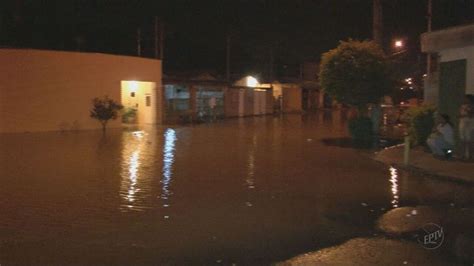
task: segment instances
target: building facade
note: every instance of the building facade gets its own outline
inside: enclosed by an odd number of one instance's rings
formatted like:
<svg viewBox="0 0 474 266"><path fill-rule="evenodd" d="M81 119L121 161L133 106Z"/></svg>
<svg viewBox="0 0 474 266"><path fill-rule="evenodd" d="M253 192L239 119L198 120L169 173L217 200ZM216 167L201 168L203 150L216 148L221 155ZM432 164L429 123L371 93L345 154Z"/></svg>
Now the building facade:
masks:
<svg viewBox="0 0 474 266"><path fill-rule="evenodd" d="M135 109L137 124L156 124L162 122L162 88L161 84L162 76L162 66L160 60L103 54L23 49L0 49L0 132L26 132L67 130L100 129L100 124L89 116L93 98L106 96L119 102L127 108ZM117 119L109 123L108 127L121 127L121 120Z"/></svg>
<svg viewBox="0 0 474 266"><path fill-rule="evenodd" d="M441 113L445 113L449 115L453 118L457 117L459 108L462 103L465 94L474 94L474 24L470 24L425 33L421 35L421 47L423 52L430 54L435 59L425 81L424 96L425 103L436 105Z"/></svg>

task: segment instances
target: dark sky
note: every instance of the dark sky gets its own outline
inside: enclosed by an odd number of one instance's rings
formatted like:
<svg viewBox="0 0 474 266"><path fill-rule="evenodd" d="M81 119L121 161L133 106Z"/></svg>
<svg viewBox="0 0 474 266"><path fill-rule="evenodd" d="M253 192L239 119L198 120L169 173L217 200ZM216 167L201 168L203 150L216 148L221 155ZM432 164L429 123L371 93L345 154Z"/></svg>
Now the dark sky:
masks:
<svg viewBox="0 0 474 266"><path fill-rule="evenodd" d="M353 39L366 39L371 37L372 17L372 0L201 0L158 0L152 1L122 0L2 0L0 23L0 45L7 46L65 50L76 50L79 42L83 51L136 55L136 30L141 27L143 56L153 57L153 17L158 16L165 24L165 71L206 69L224 73L225 59L226 35L231 34L231 63L233 73L267 73L272 53L277 73L289 75L296 73L300 62L319 60L321 53L337 46L339 40ZM419 53L419 34L426 30L426 10L427 0L384 0L384 34L388 46L391 39L398 36L405 37L413 55ZM433 0L433 29L474 22L474 0Z"/></svg>

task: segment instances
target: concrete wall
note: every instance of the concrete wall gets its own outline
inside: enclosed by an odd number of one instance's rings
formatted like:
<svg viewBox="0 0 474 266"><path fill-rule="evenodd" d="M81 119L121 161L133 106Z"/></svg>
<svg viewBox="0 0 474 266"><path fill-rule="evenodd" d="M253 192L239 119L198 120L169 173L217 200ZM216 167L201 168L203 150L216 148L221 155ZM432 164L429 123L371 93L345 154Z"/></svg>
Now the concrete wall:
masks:
<svg viewBox="0 0 474 266"><path fill-rule="evenodd" d="M0 49L0 132L50 131L73 127L77 129L96 129L100 127L99 123L89 117L89 112L92 98L105 95L117 101L121 101L121 81L130 80L153 82L156 86L155 102L157 103L156 122L161 124L162 112L161 104L162 94L161 80L162 76L161 61L141 58L101 54L20 49ZM121 127L120 118L110 123L108 127Z"/></svg>
<svg viewBox="0 0 474 266"><path fill-rule="evenodd" d="M298 86L283 86L282 90L283 94L283 111L286 112L301 112L302 110L302 89Z"/></svg>
<svg viewBox="0 0 474 266"><path fill-rule="evenodd" d="M238 117L239 115L239 111L240 101L239 101L241 92L240 94L241 89L234 89L230 88L225 91L225 98L224 96L225 101L224 105L225 111L225 116L228 117Z"/></svg>
<svg viewBox="0 0 474 266"><path fill-rule="evenodd" d="M439 52L440 62L446 62L463 59L467 59L466 74L466 94L474 94L474 45L467 47L443 50Z"/></svg>
<svg viewBox="0 0 474 266"><path fill-rule="evenodd" d="M466 47L474 45L474 24L469 24L467 25L457 26L430 32L423 33L421 36L421 48L423 52L429 53L433 53L441 51L455 48Z"/></svg>

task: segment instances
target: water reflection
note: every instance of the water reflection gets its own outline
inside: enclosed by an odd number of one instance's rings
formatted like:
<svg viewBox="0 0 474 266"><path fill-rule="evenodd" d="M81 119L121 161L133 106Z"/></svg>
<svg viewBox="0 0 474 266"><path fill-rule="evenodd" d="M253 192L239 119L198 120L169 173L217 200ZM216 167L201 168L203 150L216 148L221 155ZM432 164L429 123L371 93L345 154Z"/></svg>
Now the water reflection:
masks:
<svg viewBox="0 0 474 266"><path fill-rule="evenodd" d="M398 170L395 168L391 166L389 170L390 172L390 178L389 180L391 184L392 200L391 202L393 207L396 208L398 207L399 201L399 194L398 175Z"/></svg>
<svg viewBox="0 0 474 266"><path fill-rule="evenodd" d="M248 161L247 159L248 166L248 170L246 178L246 184L249 189L254 189L255 187L255 151L257 143L257 136L253 134L252 143L252 144L248 153Z"/></svg>
<svg viewBox="0 0 474 266"><path fill-rule="evenodd" d="M168 128L164 134L165 140L163 150L163 176L161 181L162 185L162 189L161 198L167 200L172 193L170 190L170 186L172 175L172 167L174 162L175 150L175 144L177 139L175 129ZM169 205L165 203L163 207L168 207Z"/></svg>
<svg viewBox="0 0 474 266"><path fill-rule="evenodd" d="M133 209L136 198L136 194L141 190L137 187L137 183L139 178L140 156L143 147L143 143L141 140L144 135L144 131L136 131L131 133L124 133L123 137L122 162L122 167L121 174L122 178L121 187L121 194L124 202L121 206L121 210L125 211L129 209Z"/></svg>

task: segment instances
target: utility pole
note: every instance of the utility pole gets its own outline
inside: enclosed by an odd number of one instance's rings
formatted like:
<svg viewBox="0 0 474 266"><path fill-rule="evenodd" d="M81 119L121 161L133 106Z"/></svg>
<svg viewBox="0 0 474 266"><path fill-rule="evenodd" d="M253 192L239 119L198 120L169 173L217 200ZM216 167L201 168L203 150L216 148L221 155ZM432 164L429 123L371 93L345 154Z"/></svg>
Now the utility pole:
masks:
<svg viewBox="0 0 474 266"><path fill-rule="evenodd" d="M159 48L159 59L162 60L164 59L164 30L165 32L164 24L163 20L160 20L159 23L159 43L160 41Z"/></svg>
<svg viewBox="0 0 474 266"><path fill-rule="evenodd" d="M230 45L231 39L229 31L228 30L226 37L226 79L229 83L230 79Z"/></svg>
<svg viewBox="0 0 474 266"><path fill-rule="evenodd" d="M431 32L432 28L432 0L428 0L427 15L427 31L430 32ZM431 55L432 54L428 53L427 58L427 73L428 77L431 71Z"/></svg>
<svg viewBox="0 0 474 266"><path fill-rule="evenodd" d="M156 15L154 18L154 55L157 60L159 57L159 37L158 33L159 27L158 17Z"/></svg>
<svg viewBox="0 0 474 266"><path fill-rule="evenodd" d="M423 92L423 98L425 98L425 92L427 88L431 88L432 80L431 69L432 61L431 63L432 55L428 51L427 56L426 76L426 77L424 81L425 84ZM432 0L428 0L427 9L427 32L431 32L432 28Z"/></svg>
<svg viewBox="0 0 474 266"><path fill-rule="evenodd" d="M373 0L373 40L381 47L383 47L383 18L382 5L381 0Z"/></svg>
<svg viewBox="0 0 474 266"><path fill-rule="evenodd" d="M270 82L273 83L274 79L274 46L272 42L270 49L270 58L269 62L270 68Z"/></svg>
<svg viewBox="0 0 474 266"><path fill-rule="evenodd" d="M141 32L140 28L137 28L137 56L141 56Z"/></svg>

